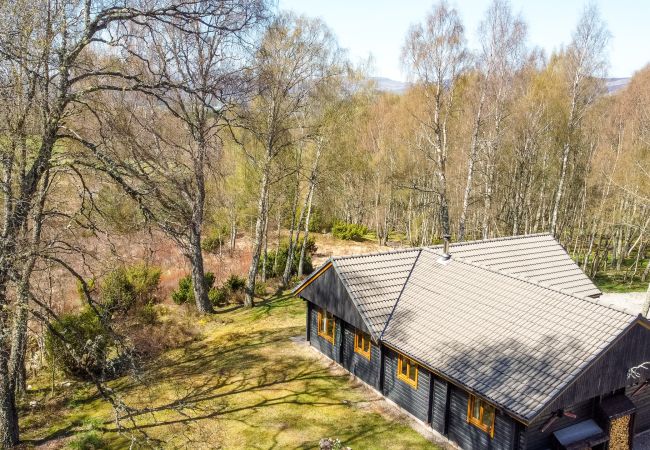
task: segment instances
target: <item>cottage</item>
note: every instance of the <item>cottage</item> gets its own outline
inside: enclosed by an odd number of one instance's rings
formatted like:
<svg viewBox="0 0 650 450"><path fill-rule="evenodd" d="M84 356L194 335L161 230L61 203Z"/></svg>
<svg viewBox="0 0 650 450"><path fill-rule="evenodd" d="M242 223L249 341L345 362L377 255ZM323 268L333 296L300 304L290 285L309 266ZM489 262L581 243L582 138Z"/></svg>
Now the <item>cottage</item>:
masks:
<svg viewBox="0 0 650 450"><path fill-rule="evenodd" d="M307 302L307 338L310 344L417 418L465 449L630 449L634 435L650 428L650 371L638 366L650 360L650 321L599 303L600 291L570 258L561 245L548 233L454 244L450 248L428 247L367 255L331 258L293 291Z"/></svg>

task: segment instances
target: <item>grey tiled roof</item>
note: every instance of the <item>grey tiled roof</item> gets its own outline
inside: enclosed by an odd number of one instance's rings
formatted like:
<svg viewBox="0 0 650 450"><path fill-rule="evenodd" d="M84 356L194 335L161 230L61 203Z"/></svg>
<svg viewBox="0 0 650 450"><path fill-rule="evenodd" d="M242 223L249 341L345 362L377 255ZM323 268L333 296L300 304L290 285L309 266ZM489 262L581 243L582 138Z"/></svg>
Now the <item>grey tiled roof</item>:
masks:
<svg viewBox="0 0 650 450"><path fill-rule="evenodd" d="M451 244L450 253L476 264L496 269L502 272L524 279L528 279L545 286L579 296L596 296L602 293L578 266L553 236L547 233L457 243ZM441 245L431 248L440 249Z"/></svg>
<svg viewBox="0 0 650 450"><path fill-rule="evenodd" d="M450 253L454 255L483 266L490 267L523 279L527 279L557 290L561 289L579 296L601 293L591 281L571 259L560 244L550 234L534 234L530 235L455 243L451 244ZM420 250L416 248L389 252L332 258L335 267L375 338L379 336L384 329L388 318L416 260ZM431 249L441 249L439 245Z"/></svg>
<svg viewBox="0 0 650 450"><path fill-rule="evenodd" d="M440 247L412 249L366 255L331 258L323 267L331 262L374 337L419 361L438 373L466 387L525 420L531 419L628 326L636 320L635 316L601 304L586 297L600 292L553 237L547 234L531 235L452 244L450 260L444 265L439 262Z"/></svg>
<svg viewBox="0 0 650 450"><path fill-rule="evenodd" d="M337 258L333 258L335 268L374 336L378 337L384 329L387 320L405 283L419 253L419 248L386 253Z"/></svg>
<svg viewBox="0 0 650 450"><path fill-rule="evenodd" d="M593 359L637 318L633 315L599 304L592 300L574 296L465 260L455 251L447 264L440 264L438 252L432 249L422 249L382 336L382 341L416 359L440 374L461 384L524 419L532 418Z"/></svg>

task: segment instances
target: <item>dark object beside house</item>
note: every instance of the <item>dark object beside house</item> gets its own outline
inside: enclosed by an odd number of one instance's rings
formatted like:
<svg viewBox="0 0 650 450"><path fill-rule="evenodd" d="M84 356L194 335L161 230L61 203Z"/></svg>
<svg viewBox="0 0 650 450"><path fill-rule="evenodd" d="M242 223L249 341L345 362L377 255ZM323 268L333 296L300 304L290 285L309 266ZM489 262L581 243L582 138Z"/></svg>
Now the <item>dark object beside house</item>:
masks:
<svg viewBox="0 0 650 450"><path fill-rule="evenodd" d="M567 449L578 448L617 449L631 448L634 434L650 429L650 370L637 367L650 359L650 321L598 303L600 292L551 235L541 234L453 244L448 255L438 246L367 255L331 258L293 291L307 302L307 339L315 347L413 415L465 449Z"/></svg>

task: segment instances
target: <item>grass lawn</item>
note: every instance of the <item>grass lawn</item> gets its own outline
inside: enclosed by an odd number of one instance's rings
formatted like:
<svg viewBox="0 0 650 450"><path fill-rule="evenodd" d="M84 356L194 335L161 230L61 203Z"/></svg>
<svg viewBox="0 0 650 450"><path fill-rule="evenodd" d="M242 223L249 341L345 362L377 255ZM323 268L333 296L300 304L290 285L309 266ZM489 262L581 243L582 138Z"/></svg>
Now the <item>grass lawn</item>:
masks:
<svg viewBox="0 0 650 450"><path fill-rule="evenodd" d="M148 366L139 380L125 377L112 383L128 404L138 408L148 407L150 411L133 416L123 424L146 435L152 447L177 448L217 448L238 449L317 448L322 437L338 438L353 449L414 449L435 447L402 420L389 419L365 388L351 381L342 373L337 375L307 346L294 343L289 338L304 334L305 313L303 301L289 297L275 297L252 310L241 309L221 313L199 321L203 336L184 348L167 352ZM35 382L24 402L21 422L22 438L29 447L60 448L83 439L105 444L105 448L125 448L129 446L128 435L117 434L111 407L97 396L94 388L77 382L51 396L46 378ZM37 406L29 408L29 401L37 401Z"/></svg>
<svg viewBox="0 0 650 450"><path fill-rule="evenodd" d="M605 293L620 293L646 291L648 287L648 281L642 281L639 279L635 279L632 281L626 280L625 282L623 274L614 272L610 273L598 273L594 279L595 284Z"/></svg>

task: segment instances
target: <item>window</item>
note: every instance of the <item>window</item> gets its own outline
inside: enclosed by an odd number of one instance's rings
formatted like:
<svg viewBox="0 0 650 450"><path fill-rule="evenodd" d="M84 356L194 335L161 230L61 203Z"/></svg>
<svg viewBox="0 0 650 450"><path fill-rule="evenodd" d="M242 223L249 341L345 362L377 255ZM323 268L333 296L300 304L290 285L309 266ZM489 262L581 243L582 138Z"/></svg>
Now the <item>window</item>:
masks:
<svg viewBox="0 0 650 450"><path fill-rule="evenodd" d="M321 336L333 344L334 343L335 321L334 316L330 313L319 309L318 314L318 335Z"/></svg>
<svg viewBox="0 0 650 450"><path fill-rule="evenodd" d="M398 378L417 389L418 374L418 370L417 365L414 361L398 353L398 370L397 374Z"/></svg>
<svg viewBox="0 0 650 450"><path fill-rule="evenodd" d="M371 354L371 344L369 335L359 330L355 330L354 351L357 353L370 360Z"/></svg>
<svg viewBox="0 0 650 450"><path fill-rule="evenodd" d="M492 437L494 436L494 431L495 409L492 405L480 399L473 395L470 395L468 402L468 411L467 418L468 422L474 425L487 433Z"/></svg>

